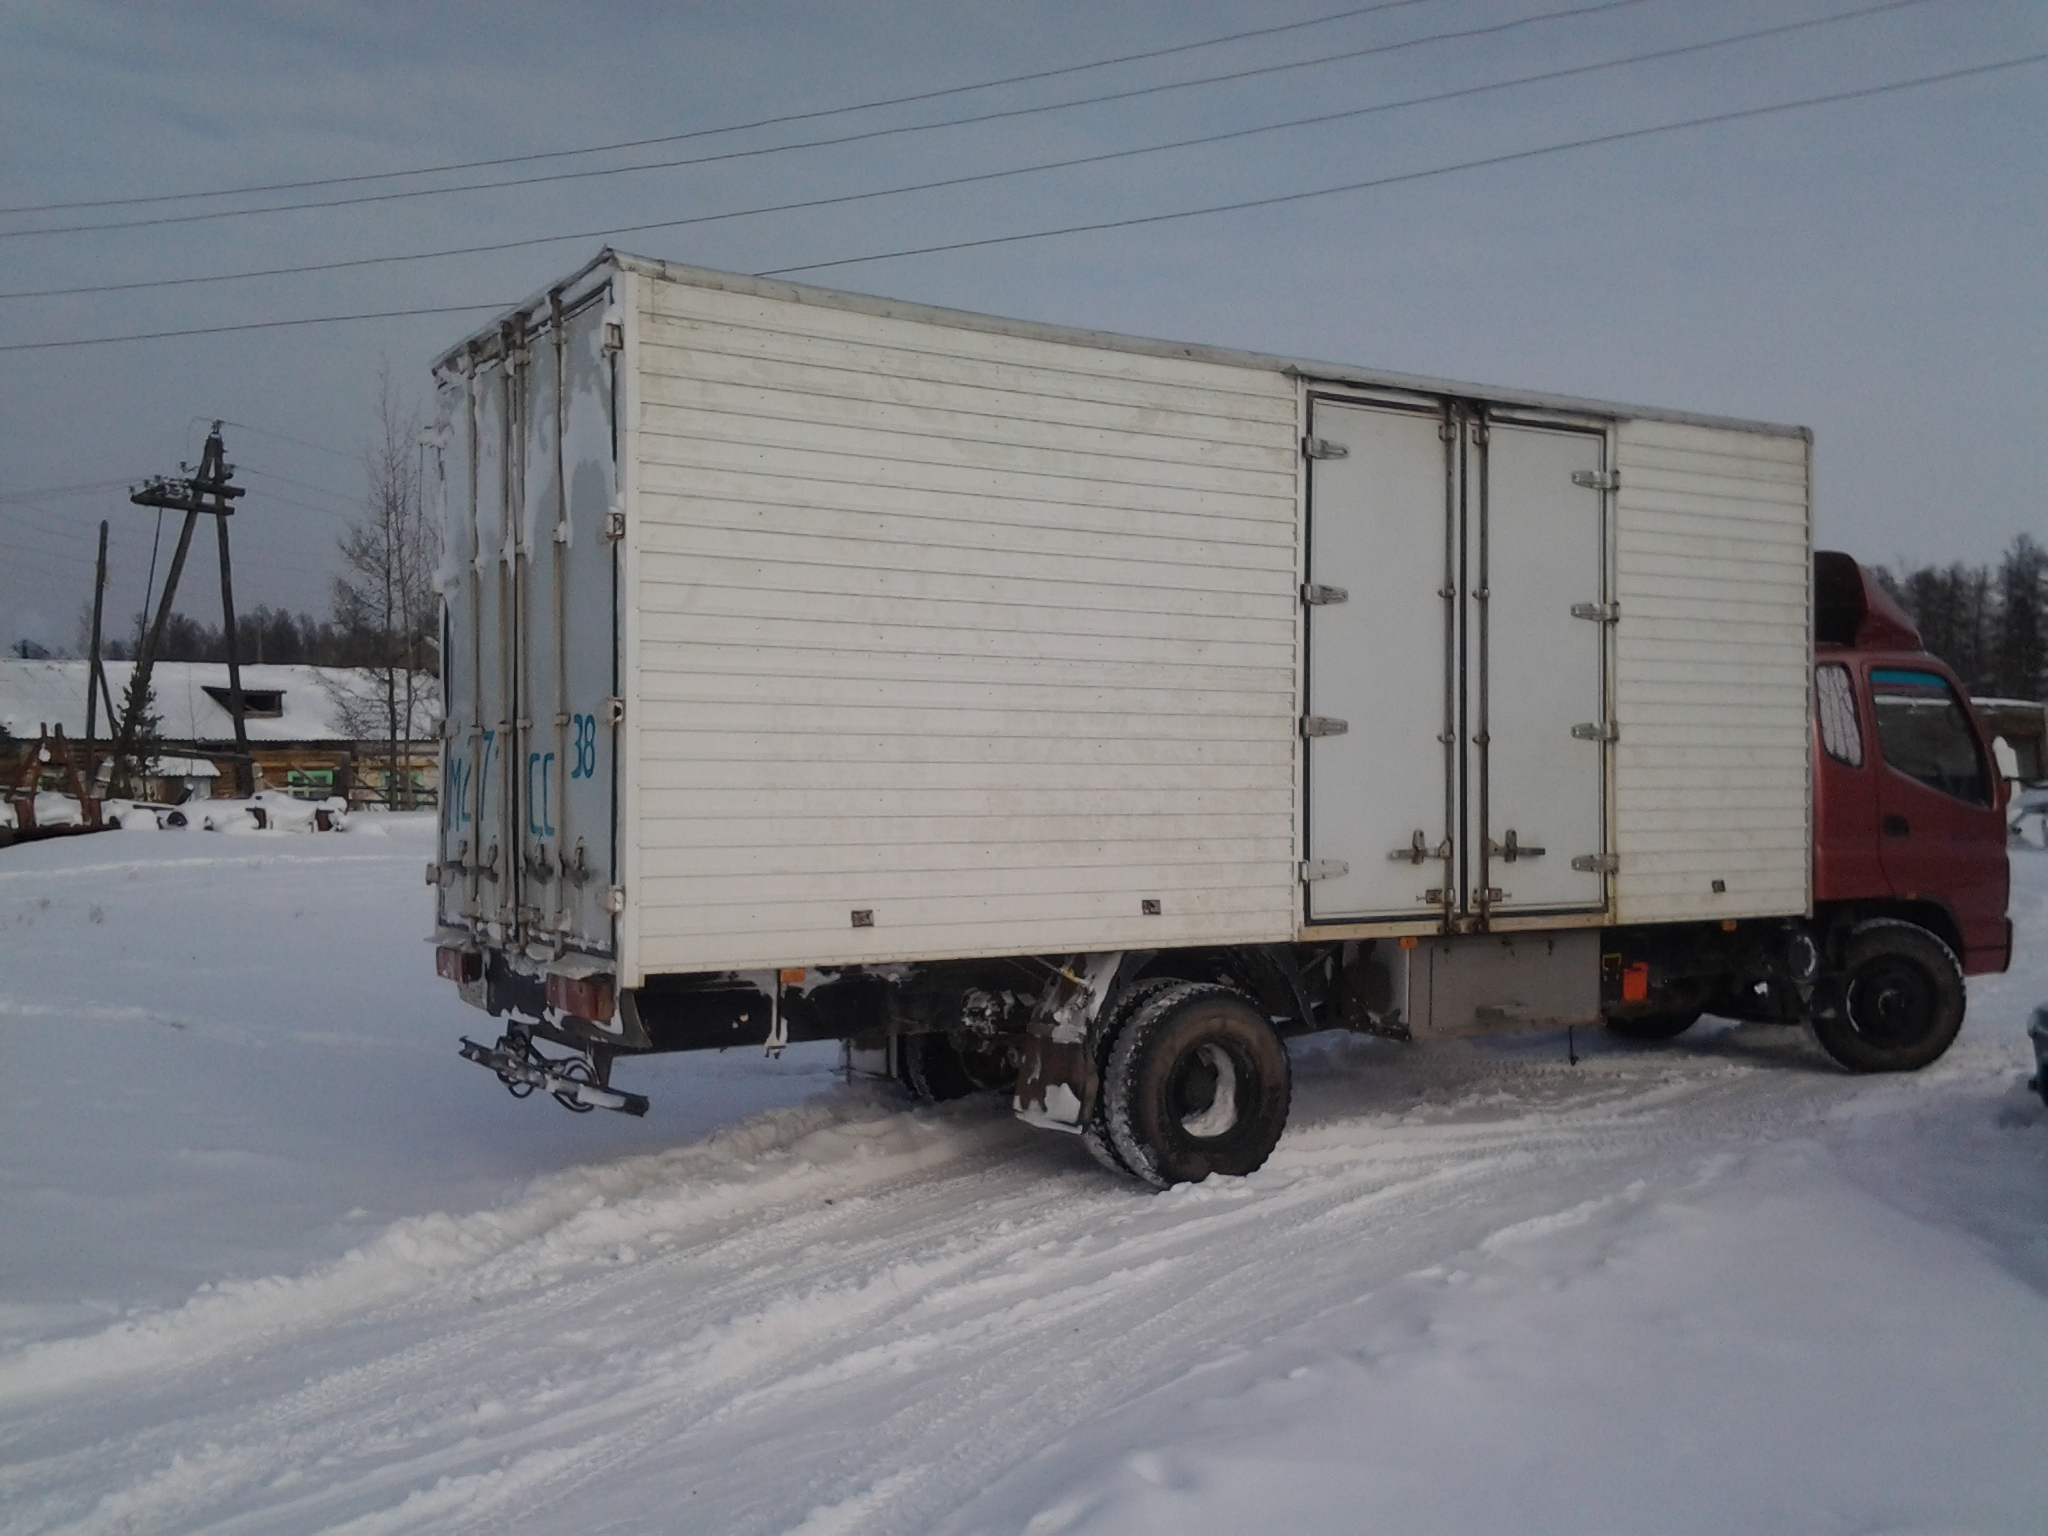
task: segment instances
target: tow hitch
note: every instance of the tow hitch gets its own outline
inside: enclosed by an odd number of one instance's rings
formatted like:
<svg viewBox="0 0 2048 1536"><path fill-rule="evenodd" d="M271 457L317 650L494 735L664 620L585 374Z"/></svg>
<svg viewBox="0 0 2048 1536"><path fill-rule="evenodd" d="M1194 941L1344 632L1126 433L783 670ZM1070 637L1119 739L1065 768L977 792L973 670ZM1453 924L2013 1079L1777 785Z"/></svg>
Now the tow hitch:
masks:
<svg viewBox="0 0 2048 1536"><path fill-rule="evenodd" d="M507 1033L493 1047L462 1037L460 1056L491 1069L515 1098L523 1098L540 1089L564 1107L580 1114L601 1107L637 1116L645 1116L651 1103L645 1096L612 1089L600 1080L600 1075L589 1057L549 1058L534 1047L529 1036Z"/></svg>

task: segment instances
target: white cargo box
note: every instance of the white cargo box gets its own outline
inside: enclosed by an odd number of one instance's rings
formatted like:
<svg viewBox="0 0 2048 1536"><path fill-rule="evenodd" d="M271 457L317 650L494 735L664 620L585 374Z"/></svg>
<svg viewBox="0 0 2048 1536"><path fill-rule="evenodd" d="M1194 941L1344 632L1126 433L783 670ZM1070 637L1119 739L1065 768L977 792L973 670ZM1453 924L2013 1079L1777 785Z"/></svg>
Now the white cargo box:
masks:
<svg viewBox="0 0 2048 1536"><path fill-rule="evenodd" d="M441 921L543 961L604 963L626 986L665 973L1798 914L1809 906L1810 435L1802 431L1001 320L607 254L442 360L440 457L448 534Z"/></svg>

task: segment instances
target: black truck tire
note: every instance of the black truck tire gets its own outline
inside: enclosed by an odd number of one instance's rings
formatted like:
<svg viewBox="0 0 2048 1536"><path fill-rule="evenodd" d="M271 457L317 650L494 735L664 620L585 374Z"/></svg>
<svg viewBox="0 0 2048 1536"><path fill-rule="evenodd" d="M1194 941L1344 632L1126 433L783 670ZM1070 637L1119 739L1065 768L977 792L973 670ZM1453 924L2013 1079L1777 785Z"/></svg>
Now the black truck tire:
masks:
<svg viewBox="0 0 2048 1536"><path fill-rule="evenodd" d="M928 1102L947 1102L979 1092L996 1092L1014 1089L1016 1071L1014 1059L996 1046L962 1050L947 1033L935 1031L905 1035L899 1040L900 1063L899 1078L910 1092Z"/></svg>
<svg viewBox="0 0 2048 1536"><path fill-rule="evenodd" d="M1940 1057L1954 1041L1962 1023L1966 1002L1963 974L1955 955L1940 938L1918 925L1898 919L1881 918L1864 921L1852 929L1845 944L1835 1007L1813 1018L1813 1031L1825 1051L1839 1064L1857 1073L1920 1070Z"/></svg>
<svg viewBox="0 0 2048 1536"><path fill-rule="evenodd" d="M1703 1010L1696 1008L1686 1011L1628 1016L1612 1016L1605 1020L1606 1026L1612 1033L1627 1039L1645 1041L1660 1041L1674 1038L1691 1028L1702 1015Z"/></svg>
<svg viewBox="0 0 2048 1536"><path fill-rule="evenodd" d="M1098 1089L1094 1108L1082 1130L1082 1142L1093 1158L1107 1170L1125 1176L1132 1172L1116 1149L1108 1127L1106 1079L1109 1058L1124 1027L1149 1001L1167 989L1188 984L1183 979L1166 977L1141 980L1126 987L1113 1001L1097 1025L1094 1037Z"/></svg>
<svg viewBox="0 0 2048 1536"><path fill-rule="evenodd" d="M1286 1049L1269 1022L1246 995L1223 985L1192 982L1162 990L1138 1008L1112 1045L1102 1088L1110 1139L1120 1160L1135 1176L1159 1188L1203 1179L1212 1174L1245 1175L1264 1165L1284 1130L1291 1099L1291 1075Z"/></svg>

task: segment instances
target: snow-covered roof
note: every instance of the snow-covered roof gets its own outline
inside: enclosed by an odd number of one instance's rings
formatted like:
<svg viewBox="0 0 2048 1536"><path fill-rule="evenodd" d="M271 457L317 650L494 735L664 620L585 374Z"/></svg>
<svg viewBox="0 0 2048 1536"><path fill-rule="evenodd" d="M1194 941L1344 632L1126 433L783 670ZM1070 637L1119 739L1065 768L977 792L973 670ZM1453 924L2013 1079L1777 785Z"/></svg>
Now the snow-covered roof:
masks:
<svg viewBox="0 0 2048 1536"><path fill-rule="evenodd" d="M150 764L150 771L154 776L166 778L219 778L219 768L208 759L173 755L155 757Z"/></svg>
<svg viewBox="0 0 2048 1536"><path fill-rule="evenodd" d="M300 665L246 665L241 668L247 735L251 742L349 742L383 736L381 678L364 670ZM42 724L61 725L68 737L84 736L89 662L0 659L0 725L16 738L33 740ZM225 663L159 662L152 673L160 738L166 741L232 742L235 729L227 702L228 677ZM122 702L134 663L105 662L108 682L117 708ZM438 699L423 700L411 739L432 737L438 713ZM97 730L102 741L113 733L102 706Z"/></svg>

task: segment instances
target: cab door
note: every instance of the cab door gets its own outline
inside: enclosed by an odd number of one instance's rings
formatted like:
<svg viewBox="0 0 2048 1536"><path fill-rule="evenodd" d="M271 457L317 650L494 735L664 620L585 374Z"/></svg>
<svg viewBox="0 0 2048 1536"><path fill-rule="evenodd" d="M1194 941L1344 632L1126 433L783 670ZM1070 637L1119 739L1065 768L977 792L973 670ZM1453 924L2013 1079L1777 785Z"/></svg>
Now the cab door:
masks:
<svg viewBox="0 0 2048 1536"><path fill-rule="evenodd" d="M1879 845L1884 874L1899 899L1939 901L1955 912L1967 948L2001 950L2005 943L2004 918L2008 894L2006 830L1986 746L1953 680L1925 665L1871 663L1867 668L1869 694L1884 770L1878 779Z"/></svg>
<svg viewBox="0 0 2048 1536"><path fill-rule="evenodd" d="M1879 830L1878 786L1888 771L1875 757L1864 722L1867 714L1853 669L1847 660L1830 659L1817 662L1812 675L1815 713L1814 886L1816 899L1830 901L1887 896L1891 889L1882 864Z"/></svg>

